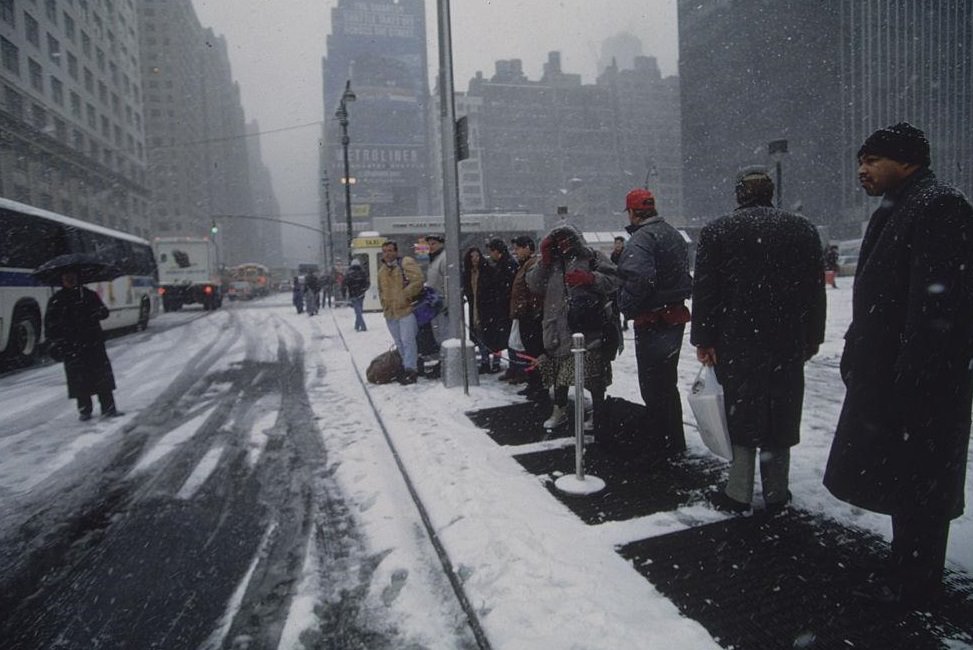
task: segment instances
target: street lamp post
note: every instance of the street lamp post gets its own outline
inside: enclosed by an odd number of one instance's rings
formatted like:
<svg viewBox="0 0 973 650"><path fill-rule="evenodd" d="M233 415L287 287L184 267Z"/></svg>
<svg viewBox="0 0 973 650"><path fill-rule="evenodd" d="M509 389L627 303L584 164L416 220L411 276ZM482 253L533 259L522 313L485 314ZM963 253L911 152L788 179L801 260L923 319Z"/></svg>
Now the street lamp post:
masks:
<svg viewBox="0 0 973 650"><path fill-rule="evenodd" d="M350 80L347 80L345 89L341 98L335 115L338 120L342 130L342 139L344 171L343 183L344 187L347 232L348 264L352 262L352 243L353 237L351 199L351 182L349 164L349 149L350 139L348 133L349 122L348 118L347 103L355 101L356 97L350 86Z"/></svg>
<svg viewBox="0 0 973 650"><path fill-rule="evenodd" d="M776 207L781 210L782 204L782 163L783 157L788 153L788 141L784 139L772 141L768 143L768 154L775 163L776 171Z"/></svg>

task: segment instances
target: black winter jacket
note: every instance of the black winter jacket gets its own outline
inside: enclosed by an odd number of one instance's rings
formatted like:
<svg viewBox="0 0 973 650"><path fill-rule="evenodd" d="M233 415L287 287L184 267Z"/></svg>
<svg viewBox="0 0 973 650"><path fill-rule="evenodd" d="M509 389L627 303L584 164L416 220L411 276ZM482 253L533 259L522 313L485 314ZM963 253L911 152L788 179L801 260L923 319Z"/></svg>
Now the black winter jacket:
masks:
<svg viewBox="0 0 973 650"><path fill-rule="evenodd" d="M919 171L897 190L886 195L880 208L873 213L864 237L854 282L852 322L846 334L841 366L847 390L824 480L826 487L839 499L879 513L896 514L921 511L931 516L957 517L962 514L973 396L973 206L959 191L937 180L930 170Z"/></svg>

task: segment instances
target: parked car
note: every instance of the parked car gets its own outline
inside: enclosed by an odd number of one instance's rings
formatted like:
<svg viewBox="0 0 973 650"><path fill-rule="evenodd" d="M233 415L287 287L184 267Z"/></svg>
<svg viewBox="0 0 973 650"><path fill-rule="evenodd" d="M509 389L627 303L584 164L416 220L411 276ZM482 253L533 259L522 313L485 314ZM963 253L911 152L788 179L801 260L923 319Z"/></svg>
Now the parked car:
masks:
<svg viewBox="0 0 973 650"><path fill-rule="evenodd" d="M252 285L246 281L233 281L230 285L227 291L227 297L231 300L249 300L253 298L254 294Z"/></svg>

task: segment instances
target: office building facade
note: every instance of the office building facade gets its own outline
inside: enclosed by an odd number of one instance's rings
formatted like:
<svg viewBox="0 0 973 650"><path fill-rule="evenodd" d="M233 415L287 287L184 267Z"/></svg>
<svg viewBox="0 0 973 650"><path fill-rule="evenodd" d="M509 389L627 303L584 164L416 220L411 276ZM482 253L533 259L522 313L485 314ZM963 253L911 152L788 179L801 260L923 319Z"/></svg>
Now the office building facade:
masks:
<svg viewBox="0 0 973 650"><path fill-rule="evenodd" d="M340 0L332 12L332 32L327 39L327 53L323 61L325 141L324 174L330 179L335 217L335 235L343 242L346 230L345 193L341 183L345 176L341 130L335 113L349 81L355 100L347 102L349 146L348 150L354 230L367 229L373 217L427 214L430 208L430 141L428 119L429 93L426 47L425 9L423 0Z"/></svg>
<svg viewBox="0 0 973 650"><path fill-rule="evenodd" d="M12 199L141 236L149 235L141 71L139 63L139 26L133 1L0 0L0 195Z"/></svg>
<svg viewBox="0 0 973 650"><path fill-rule="evenodd" d="M233 80L226 39L201 25L190 0L143 0L139 5L143 78L145 82L145 122L151 206L152 233L157 236L208 236L214 224L221 263L233 266L247 261L275 265L280 259L280 225L272 222L280 217L266 179L253 179L263 168L255 133L246 123L238 84ZM254 198L259 186L260 199Z"/></svg>
<svg viewBox="0 0 973 650"><path fill-rule="evenodd" d="M857 236L874 205L857 187L855 154L865 137L876 129L905 119L928 132L933 152L933 170L968 193L973 189L969 160L973 159L973 136L969 127L973 114L973 1L935 0L919 3L902 0L839 0L822 4L793 0L679 0L679 13L684 195L687 217L699 224L732 209L734 176L743 165L760 164L776 167L766 148L771 141L786 139L788 151L780 163L783 207L802 212L836 238Z"/></svg>

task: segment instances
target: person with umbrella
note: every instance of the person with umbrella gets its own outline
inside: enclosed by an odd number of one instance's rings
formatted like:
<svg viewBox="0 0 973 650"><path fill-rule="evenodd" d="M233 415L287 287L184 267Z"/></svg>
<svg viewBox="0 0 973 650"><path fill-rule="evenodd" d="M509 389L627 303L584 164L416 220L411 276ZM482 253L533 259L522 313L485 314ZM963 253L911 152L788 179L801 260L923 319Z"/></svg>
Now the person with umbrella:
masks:
<svg viewBox="0 0 973 650"><path fill-rule="evenodd" d="M116 387L112 367L106 351L100 321L109 317L109 311L97 294L82 283L112 279L112 268L86 256L72 254L54 258L37 269L36 276L53 284L56 278L62 287L48 301L44 325L50 355L53 359L64 363L69 398L77 400L80 421L91 420L93 410L92 395L98 396L103 417L117 417L123 415L116 407L113 392Z"/></svg>

